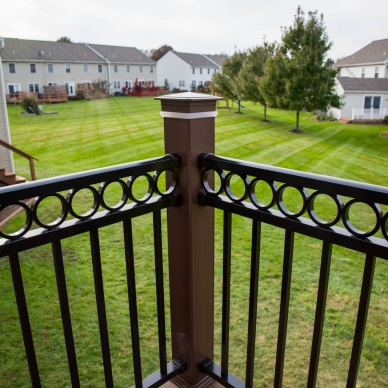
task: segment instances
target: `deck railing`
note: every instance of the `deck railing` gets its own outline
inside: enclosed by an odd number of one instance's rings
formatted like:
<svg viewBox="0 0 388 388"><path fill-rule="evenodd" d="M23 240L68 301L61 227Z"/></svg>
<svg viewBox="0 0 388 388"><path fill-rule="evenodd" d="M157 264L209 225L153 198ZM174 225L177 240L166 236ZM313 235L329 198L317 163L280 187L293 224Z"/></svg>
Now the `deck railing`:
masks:
<svg viewBox="0 0 388 388"><path fill-rule="evenodd" d="M216 97L187 93L160 97L164 120L166 156L159 158L29 183L0 190L0 210L15 203L26 212L26 224L14 234L1 232L0 258L8 255L31 378L33 387L41 386L19 261L19 252L45 244L51 244L72 386L80 386L65 277L62 240L81 233L89 233L96 299L106 386L113 387L113 381L101 267L99 230L114 223L122 223L123 228L128 297L133 355L135 387L156 387L171 379L180 387L207 387L214 379L226 387L251 387L260 385L253 377L258 367L255 352L262 225L267 224L284 231L284 237L276 243L283 249L283 266L274 383L275 387L282 387L288 323L293 257L296 233L321 241L320 271L308 377L299 384L315 388L318 370L333 245L365 254L365 263L351 357L347 373L347 387L356 387L357 376L368 313L369 302L376 258L388 261L388 212L388 188L222 157L214 155ZM131 219L149 213L153 213L156 290L158 317L160 371L144 379L141 366ZM230 323L230 310L232 243L231 235L240 233L232 227L232 214L252 220L249 301L245 376L234 376L229 369L229 339L234 335ZM214 208L224 212L221 366L214 362ZM167 209L167 225L172 355L167 357L166 345L160 215L161 209ZM50 223L43 223L38 208L48 196L58 201L62 210L60 216ZM353 206L362 203L375 219L365 230L359 230L353 219ZM78 214L73 203L75 196L85 190L92 194L93 200L90 210L83 214ZM121 201L110 207L104 199L105 191L111 183L122 189ZM137 197L134 187L139 176L149 182L144 196ZM330 216L315 206L323 197L331 203L332 212ZM161 192L159 178L164 170L167 174L167 192ZM26 198L36 198L30 208L20 201ZM289 191L293 192L297 206L289 201ZM33 221L38 225L39 229L30 229Z"/></svg>

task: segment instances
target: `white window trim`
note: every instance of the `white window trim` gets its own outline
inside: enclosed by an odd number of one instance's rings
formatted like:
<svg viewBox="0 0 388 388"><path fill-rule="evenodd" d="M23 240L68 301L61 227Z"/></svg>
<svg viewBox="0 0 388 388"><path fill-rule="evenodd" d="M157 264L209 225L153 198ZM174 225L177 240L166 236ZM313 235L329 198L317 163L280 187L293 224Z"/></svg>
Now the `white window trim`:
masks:
<svg viewBox="0 0 388 388"><path fill-rule="evenodd" d="M68 74L72 73L71 72L71 64L69 63L65 63L64 65L65 69L65 73ZM68 69L67 66L67 65L69 65ZM66 70L69 69L69 72Z"/></svg>
<svg viewBox="0 0 388 388"><path fill-rule="evenodd" d="M129 73L130 73L130 68L131 66L130 65L126 65L126 72Z"/></svg>
<svg viewBox="0 0 388 388"><path fill-rule="evenodd" d="M41 90L40 86L38 82L29 82L28 85L28 92L31 92L30 87L30 85L33 85L33 89L32 93L40 93L41 91ZM38 91L35 91L35 85L38 85Z"/></svg>
<svg viewBox="0 0 388 388"><path fill-rule="evenodd" d="M113 68L114 73L118 73L118 66L119 65L115 64L114 63Z"/></svg>
<svg viewBox="0 0 388 388"><path fill-rule="evenodd" d="M50 86L57 86L60 84L58 82L52 81L53 82L48 82L47 85ZM50 85L51 84L53 85Z"/></svg>
<svg viewBox="0 0 388 388"><path fill-rule="evenodd" d="M37 73L37 68L36 63L29 63L30 70L30 74L37 74L38 72ZM35 72L32 72L31 64L32 65L36 66L35 67Z"/></svg>
<svg viewBox="0 0 388 388"><path fill-rule="evenodd" d="M87 74L88 72L88 64L84 63L82 65L82 70L83 74ZM85 69L85 65L86 67L86 72Z"/></svg>
<svg viewBox="0 0 388 388"><path fill-rule="evenodd" d="M102 64L98 64L97 67L97 72L99 73L103 73L103 65ZM101 67L101 72L100 70Z"/></svg>
<svg viewBox="0 0 388 388"><path fill-rule="evenodd" d="M362 107L363 107L362 109L366 109L368 108L363 108L365 107L365 98L368 97L380 97L380 107L377 109L381 110L382 109L383 101L383 95L373 94L364 94L363 97L363 103ZM372 108L375 109L377 108Z"/></svg>
<svg viewBox="0 0 388 388"><path fill-rule="evenodd" d="M16 93L21 91L21 84L19 83L7 83L7 94L9 94L9 86L11 86L11 85L15 87L16 85L18 90L17 89Z"/></svg>
<svg viewBox="0 0 388 388"><path fill-rule="evenodd" d="M54 72L54 64L52 63L47 63L47 73L49 74L53 74ZM52 67L52 72L49 71L49 66L51 65Z"/></svg>
<svg viewBox="0 0 388 388"><path fill-rule="evenodd" d="M11 74L15 74L17 73L16 68L16 63L12 62L9 62L8 65L8 73ZM16 71L12 72L14 73L10 72L10 68L9 64L10 65L13 64L14 66L14 70Z"/></svg>

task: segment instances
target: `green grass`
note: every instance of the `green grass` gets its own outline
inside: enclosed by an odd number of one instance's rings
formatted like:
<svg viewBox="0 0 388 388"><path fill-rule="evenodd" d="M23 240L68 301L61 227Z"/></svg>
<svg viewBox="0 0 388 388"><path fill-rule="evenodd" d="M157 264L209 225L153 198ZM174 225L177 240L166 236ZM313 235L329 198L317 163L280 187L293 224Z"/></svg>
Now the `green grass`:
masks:
<svg viewBox="0 0 388 388"><path fill-rule="evenodd" d="M36 168L38 179L163 155L163 122L159 114L160 102L147 98L127 98L70 103L44 106L45 111L59 111L58 115L19 117L20 107L9 106L12 141L15 146L37 157ZM262 123L262 107L247 103L243 115L237 115L232 111L220 110L216 122L216 153L224 156L388 186L388 138L380 136L388 127L380 125L344 125L333 122L315 122L310 114L302 114L301 124L304 134L297 135L288 131L294 127L295 113L270 109L268 117L272 122ZM362 255L334 246L318 383L318 387L341 387L345 385L355 324L364 260ZM44 387L70 386L50 247L46 246L21 254L21 262L39 367ZM81 235L63 242L66 274L82 387L104 387L91 262L87 235ZM297 235L295 247L284 382L285 387L305 387L310 353L320 261L321 245L319 241ZM104 281L115 384L119 387L133 385L133 373L121 226L117 225L100 230ZM255 387L271 387L274 371L282 269L282 249L284 232L263 224L260 270ZM358 387L385 387L388 371L388 337L386 328L388 321L388 267L385 261L377 260L370 310L358 380ZM249 220L233 216L231 371L243 378L246 346L249 282L251 225ZM156 353L157 341L154 292L153 249L149 244L152 219L148 216L134 220L137 281L143 361L146 375L159 368ZM21 337L8 262L0 259L0 387L29 387L30 383ZM215 359L220 361L220 316L222 272L221 213L217 211L215 285L216 290ZM17 174L29 177L28 161L15 156ZM363 210L359 225L364 226L366 217ZM326 211L327 203L321 206Z"/></svg>

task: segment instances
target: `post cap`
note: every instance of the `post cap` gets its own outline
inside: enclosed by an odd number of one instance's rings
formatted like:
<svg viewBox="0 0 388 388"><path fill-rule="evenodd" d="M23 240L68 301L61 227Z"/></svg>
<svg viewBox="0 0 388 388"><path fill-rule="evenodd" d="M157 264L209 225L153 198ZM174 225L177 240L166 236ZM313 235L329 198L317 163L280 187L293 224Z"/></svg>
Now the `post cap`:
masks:
<svg viewBox="0 0 388 388"><path fill-rule="evenodd" d="M190 101L214 101L222 99L221 97L206 94L190 92L181 92L183 93L179 93L166 95L155 97L155 100L178 100L183 101L181 100Z"/></svg>

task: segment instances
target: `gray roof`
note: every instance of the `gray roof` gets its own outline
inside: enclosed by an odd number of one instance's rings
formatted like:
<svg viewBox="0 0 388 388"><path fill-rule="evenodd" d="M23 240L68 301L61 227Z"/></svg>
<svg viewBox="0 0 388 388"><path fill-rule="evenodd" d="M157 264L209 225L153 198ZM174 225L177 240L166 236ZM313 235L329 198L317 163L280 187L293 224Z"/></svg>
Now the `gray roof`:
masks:
<svg viewBox="0 0 388 388"><path fill-rule="evenodd" d="M347 92L388 92L388 78L359 78L341 77L337 78L343 89Z"/></svg>
<svg viewBox="0 0 388 388"><path fill-rule="evenodd" d="M223 63L228 57L225 55L204 55L208 58L215 62L221 67L222 67Z"/></svg>
<svg viewBox="0 0 388 388"><path fill-rule="evenodd" d="M383 63L383 62L388 60L388 39L384 39L380 40L374 41L355 53L351 55L337 61L336 66L356 65L361 64Z"/></svg>
<svg viewBox="0 0 388 388"><path fill-rule="evenodd" d="M93 44L87 44L99 53L109 61L113 63L128 63L151 64L155 64L155 62L135 47L125 47L105 45Z"/></svg>
<svg viewBox="0 0 388 388"><path fill-rule="evenodd" d="M174 55L175 54L180 58L191 66L194 67L213 68L217 68L219 67L203 55L201 54L197 54L185 53L173 51Z"/></svg>
<svg viewBox="0 0 388 388"><path fill-rule="evenodd" d="M103 59L87 47L82 43L73 43L59 42L41 41L10 38L5 38L5 46L2 55L3 61L34 61L57 62L104 62Z"/></svg>

